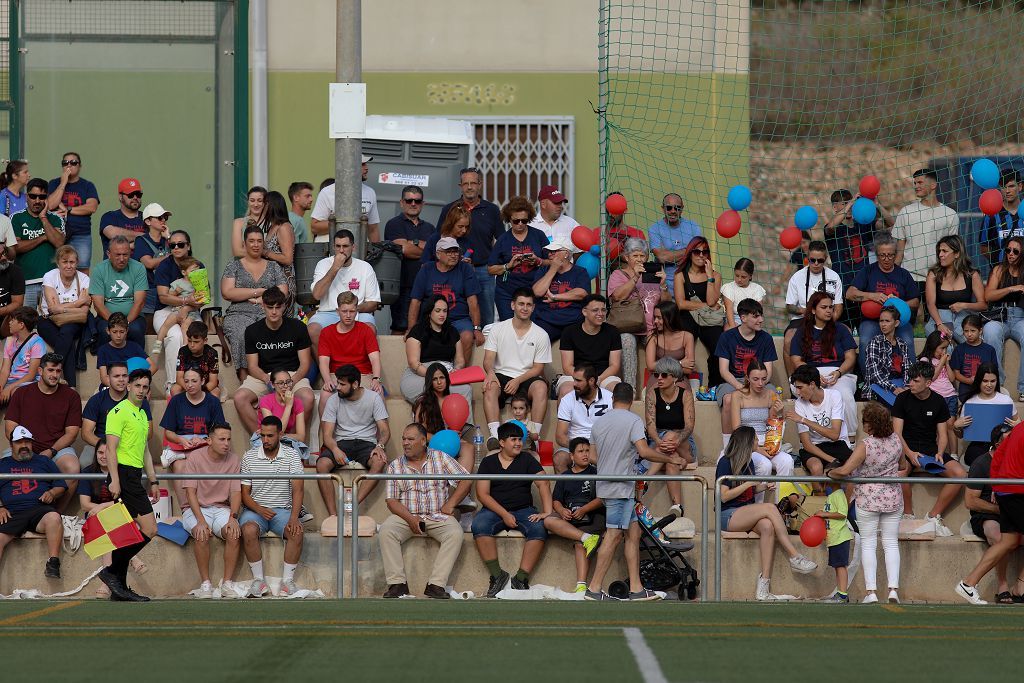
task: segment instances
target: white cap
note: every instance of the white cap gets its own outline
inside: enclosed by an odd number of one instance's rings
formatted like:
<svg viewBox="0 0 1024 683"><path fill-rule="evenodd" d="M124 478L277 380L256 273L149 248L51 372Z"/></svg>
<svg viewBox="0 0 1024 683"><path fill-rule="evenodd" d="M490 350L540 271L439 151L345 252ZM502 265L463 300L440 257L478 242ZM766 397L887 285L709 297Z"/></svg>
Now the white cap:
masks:
<svg viewBox="0 0 1024 683"><path fill-rule="evenodd" d="M570 240L562 237L559 237L554 239L548 244L544 246L545 250L552 252L563 250L568 250L571 254L580 252L581 250L576 247Z"/></svg>
<svg viewBox="0 0 1024 683"><path fill-rule="evenodd" d="M173 213L163 208L159 203L151 203L144 208L143 215L143 220L154 217L160 217L166 215L170 216Z"/></svg>
<svg viewBox="0 0 1024 683"><path fill-rule="evenodd" d="M11 438L12 443L17 441L26 440L33 440L33 435L26 427L18 425L13 431Z"/></svg>

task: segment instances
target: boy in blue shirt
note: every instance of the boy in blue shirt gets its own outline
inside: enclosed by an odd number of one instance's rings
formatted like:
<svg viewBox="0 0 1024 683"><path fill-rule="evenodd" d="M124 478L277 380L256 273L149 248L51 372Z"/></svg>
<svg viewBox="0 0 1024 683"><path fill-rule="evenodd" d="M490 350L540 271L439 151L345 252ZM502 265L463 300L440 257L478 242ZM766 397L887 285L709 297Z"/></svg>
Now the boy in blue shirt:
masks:
<svg viewBox="0 0 1024 683"><path fill-rule="evenodd" d="M130 358L147 358L147 354L139 344L127 339L129 326L127 318L123 313L112 313L108 321L108 334L110 338L109 342L99 347L97 351L97 367L99 371L101 387L109 386L108 366L115 361L127 362ZM155 365L152 359L148 359L151 372L155 372Z"/></svg>

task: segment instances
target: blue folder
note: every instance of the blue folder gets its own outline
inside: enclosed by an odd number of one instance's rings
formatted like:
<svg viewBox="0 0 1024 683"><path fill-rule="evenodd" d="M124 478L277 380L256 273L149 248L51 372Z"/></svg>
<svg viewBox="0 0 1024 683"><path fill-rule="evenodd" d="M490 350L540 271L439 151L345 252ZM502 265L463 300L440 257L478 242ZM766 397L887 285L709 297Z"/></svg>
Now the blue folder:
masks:
<svg viewBox="0 0 1024 683"><path fill-rule="evenodd" d="M922 454L918 454L919 467L929 474L941 474L945 472L945 464L934 457Z"/></svg>
<svg viewBox="0 0 1024 683"><path fill-rule="evenodd" d="M998 404L966 403L963 407L963 415L972 417L974 421L964 429L963 439L967 441L978 442L986 442L990 440L992 430L999 424L1003 424L1005 419L1013 414L1013 406L1009 404Z"/></svg>
<svg viewBox="0 0 1024 683"><path fill-rule="evenodd" d="M896 398L896 394L884 388L880 385L876 383L870 385L870 389L880 398L887 403L890 407L894 405ZM903 387L904 383L901 379L892 380L892 384L898 387Z"/></svg>

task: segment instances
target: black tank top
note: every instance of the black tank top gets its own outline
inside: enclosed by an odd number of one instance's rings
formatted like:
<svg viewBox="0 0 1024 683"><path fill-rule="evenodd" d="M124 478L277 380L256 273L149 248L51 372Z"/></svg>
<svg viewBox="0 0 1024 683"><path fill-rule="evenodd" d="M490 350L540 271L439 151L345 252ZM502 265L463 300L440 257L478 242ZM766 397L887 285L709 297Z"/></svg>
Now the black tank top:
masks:
<svg viewBox="0 0 1024 683"><path fill-rule="evenodd" d="M970 284L970 279L965 278L966 282L964 287L960 289L946 290L936 287L936 307L939 309L944 309L948 310L951 304L956 303L972 303L973 295Z"/></svg>
<svg viewBox="0 0 1024 683"><path fill-rule="evenodd" d="M1007 269L999 284L999 288L1004 288L1019 285L1024 281L1024 271L1019 275L1015 277L1011 275ZM992 302L996 305L1011 306L1020 307L1022 294L1019 292L1015 292L1004 297L998 302Z"/></svg>
<svg viewBox="0 0 1024 683"><path fill-rule="evenodd" d="M683 408L683 391L680 387L676 399L670 403L665 402L662 397L660 389L656 389L655 398L655 425L657 430L681 430L685 428L685 420Z"/></svg>

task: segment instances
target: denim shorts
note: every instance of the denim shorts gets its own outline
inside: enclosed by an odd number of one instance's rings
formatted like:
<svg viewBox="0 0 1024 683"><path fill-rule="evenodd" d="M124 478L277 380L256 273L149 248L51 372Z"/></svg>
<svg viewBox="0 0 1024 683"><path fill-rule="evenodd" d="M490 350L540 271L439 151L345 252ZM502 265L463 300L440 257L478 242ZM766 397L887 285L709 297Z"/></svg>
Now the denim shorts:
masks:
<svg viewBox="0 0 1024 683"><path fill-rule="evenodd" d="M273 508L275 515L271 520L267 520L252 510L247 509L240 514L239 524L242 528L247 523L251 522L256 524L260 530L261 535L265 534L270 531L283 538L286 526L291 516L292 510L288 508Z"/></svg>
<svg viewBox="0 0 1024 683"><path fill-rule="evenodd" d="M627 530L633 522L637 522L637 518L635 508L635 500L632 498L610 498L604 500L606 512L606 528L613 529Z"/></svg>
<svg viewBox="0 0 1024 683"><path fill-rule="evenodd" d="M731 508L726 508L722 509L719 521L720 524L719 531L728 531L729 523L734 513L741 508L735 507Z"/></svg>
<svg viewBox="0 0 1024 683"><path fill-rule="evenodd" d="M472 524L472 532L474 537L492 537L501 531L512 530L504 522L498 514L487 508L482 508L475 514ZM513 529L522 533L527 540L546 540L547 532L542 521L533 522L529 520L530 516L539 513L533 506L510 512L517 520L517 526Z"/></svg>
<svg viewBox="0 0 1024 683"><path fill-rule="evenodd" d="M91 263L92 241L92 235L91 234L77 234L67 238L66 243L75 248L78 256L78 269L88 269Z"/></svg>
<svg viewBox="0 0 1024 683"><path fill-rule="evenodd" d="M454 320L449 319L451 324L460 334L466 332L473 332L473 324L470 318L467 317Z"/></svg>

